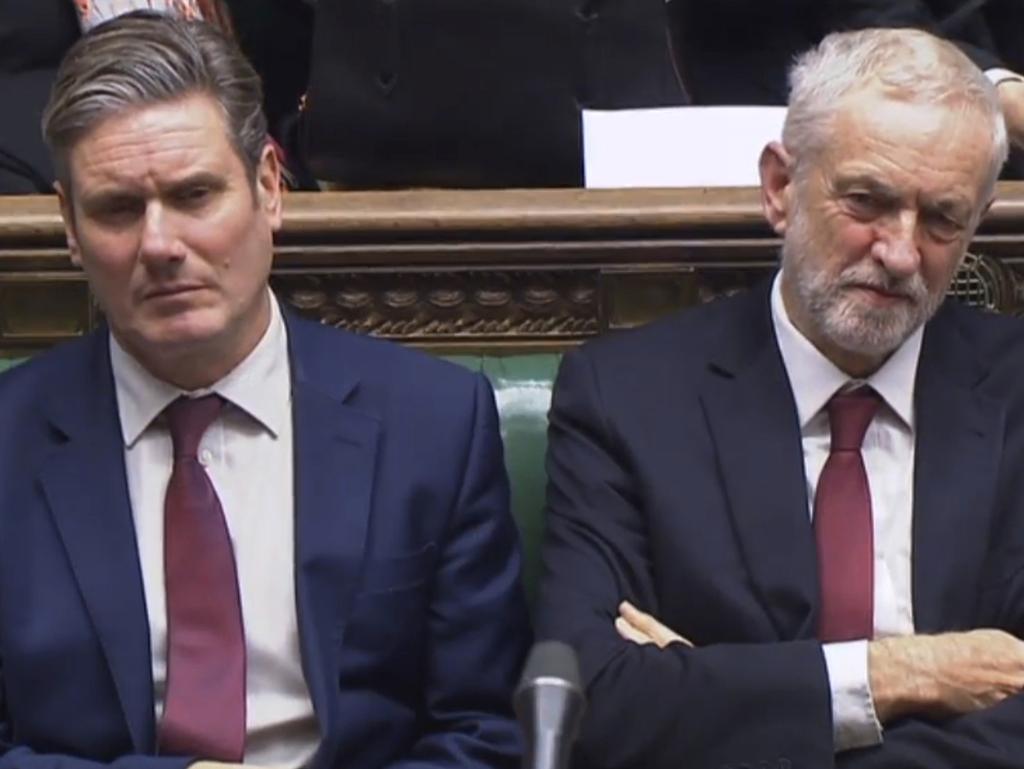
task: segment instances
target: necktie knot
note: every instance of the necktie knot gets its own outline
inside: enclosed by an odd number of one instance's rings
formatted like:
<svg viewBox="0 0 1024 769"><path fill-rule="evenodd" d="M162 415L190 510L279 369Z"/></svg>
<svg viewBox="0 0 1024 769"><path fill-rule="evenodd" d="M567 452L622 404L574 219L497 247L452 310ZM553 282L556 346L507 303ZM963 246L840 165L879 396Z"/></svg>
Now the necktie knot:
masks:
<svg viewBox="0 0 1024 769"><path fill-rule="evenodd" d="M881 397L869 386L848 392L838 393L832 397L827 405L831 434L831 451L860 451L868 427L881 404Z"/></svg>
<svg viewBox="0 0 1024 769"><path fill-rule="evenodd" d="M195 458L199 444L204 434L223 408L224 400L218 395L212 394L198 398L180 397L167 406L164 413L171 436L174 456L178 458Z"/></svg>

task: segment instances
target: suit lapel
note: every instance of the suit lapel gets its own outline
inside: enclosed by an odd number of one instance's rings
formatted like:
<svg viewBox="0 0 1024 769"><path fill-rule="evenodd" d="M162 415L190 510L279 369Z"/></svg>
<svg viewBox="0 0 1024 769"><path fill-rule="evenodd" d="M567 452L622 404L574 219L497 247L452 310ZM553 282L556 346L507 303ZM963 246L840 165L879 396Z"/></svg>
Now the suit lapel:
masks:
<svg viewBox="0 0 1024 769"><path fill-rule="evenodd" d="M1005 418L1000 404L984 395L975 386L988 371L980 364L960 331L951 308L947 308L929 325L924 338L916 385L916 423L913 537L913 599L917 632L932 632L966 627L971 619L979 570L984 562Z"/></svg>
<svg viewBox="0 0 1024 769"><path fill-rule="evenodd" d="M351 372L356 361L339 349L337 334L332 334L333 345L317 344L324 330L287 316L292 373L295 470L296 594L303 668L323 736L334 731L341 628L352 602L366 543L380 426L378 420L346 404L346 399L356 390L358 382ZM331 750L325 740L322 750ZM312 763L321 764L321 755Z"/></svg>
<svg viewBox="0 0 1024 769"><path fill-rule="evenodd" d="M146 607L133 520L128 495L123 445L110 366L106 333L96 333L86 342L88 362L80 372L69 372L64 381L73 383L72 387L59 387L47 404L51 422L64 438L40 473L40 481L80 591L103 650L136 751L150 753L155 743L151 658Z"/></svg>
<svg viewBox="0 0 1024 769"><path fill-rule="evenodd" d="M719 467L740 545L762 605L783 640L812 637L818 602L816 552L810 523L800 434L794 400L771 325L767 290L739 298L741 311L730 315L730 325L725 329L701 396L719 459Z"/></svg>

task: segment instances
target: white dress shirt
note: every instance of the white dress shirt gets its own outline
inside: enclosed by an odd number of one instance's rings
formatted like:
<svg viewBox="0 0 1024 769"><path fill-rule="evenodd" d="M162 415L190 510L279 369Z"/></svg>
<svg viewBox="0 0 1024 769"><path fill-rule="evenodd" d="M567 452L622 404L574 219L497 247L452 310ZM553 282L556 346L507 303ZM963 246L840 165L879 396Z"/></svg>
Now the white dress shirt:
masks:
<svg viewBox="0 0 1024 769"><path fill-rule="evenodd" d="M215 385L191 396L215 392L227 401L226 407L201 440L198 456L210 477L222 505L235 554L246 645L246 745L245 764L299 767L312 755L319 742L318 728L301 664L295 595L294 550L293 442L290 375L286 330L275 298L271 297L272 316L266 333L248 357ZM156 716L158 723L163 709L166 680L167 628L163 552L164 499L173 463L170 435L157 417L182 391L153 377L110 336L111 360L124 443L128 486L140 558L150 632Z"/></svg>
<svg viewBox="0 0 1024 769"><path fill-rule="evenodd" d="M917 329L878 371L865 380L851 379L813 346L790 321L781 296L781 271L772 286L771 313L780 352L794 395L801 432L810 514L813 518L813 503L818 480L830 451L830 430L826 404L837 391L868 384L880 395L884 402L869 426L861 447L870 489L874 539L874 636L907 635L914 633L911 568L914 446L914 415L913 396L923 329ZM868 675L868 640L823 645L831 690L836 751L881 743L883 730L876 716Z"/></svg>

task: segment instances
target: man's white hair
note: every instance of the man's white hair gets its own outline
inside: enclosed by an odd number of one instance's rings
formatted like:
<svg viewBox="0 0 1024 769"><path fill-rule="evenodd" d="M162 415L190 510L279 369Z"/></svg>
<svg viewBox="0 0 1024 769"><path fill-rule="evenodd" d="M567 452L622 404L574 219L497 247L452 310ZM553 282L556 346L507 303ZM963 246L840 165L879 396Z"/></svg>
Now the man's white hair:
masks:
<svg viewBox="0 0 1024 769"><path fill-rule="evenodd" d="M991 126L992 156L986 199L990 196L1008 152L1007 133L995 88L980 69L955 46L926 32L912 29L867 29L829 34L818 46L800 55L791 70L789 107L783 130L783 144L794 159L797 178L803 176L801 169L832 141L831 126L845 97L868 88L879 88L891 98L924 104L945 104L952 108L975 113Z"/></svg>

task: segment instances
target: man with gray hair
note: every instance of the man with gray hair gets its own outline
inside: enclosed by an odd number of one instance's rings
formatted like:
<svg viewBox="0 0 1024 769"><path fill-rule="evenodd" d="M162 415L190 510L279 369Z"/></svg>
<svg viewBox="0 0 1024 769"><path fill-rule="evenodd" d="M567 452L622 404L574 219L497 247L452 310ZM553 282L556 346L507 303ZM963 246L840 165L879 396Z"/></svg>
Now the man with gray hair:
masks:
<svg viewBox="0 0 1024 769"><path fill-rule="evenodd" d="M280 169L262 117L260 81L236 48L211 26L149 14L131 14L95 27L66 55L44 117L72 262L82 267L107 324L97 332L31 360L0 379L0 769L161 769L248 765L332 769L516 767L521 746L508 699L531 635L521 590L518 537L511 516L493 393L483 377L420 353L305 322L286 309L268 289L274 235L282 220Z"/></svg>
<svg viewBox="0 0 1024 769"><path fill-rule="evenodd" d="M1024 766L1024 510L1024 323L945 302L945 295L991 197L1008 142L993 87L958 49L923 32L870 30L830 36L796 63L783 141L766 146L760 163L764 212L783 242L780 271L761 289L679 314L641 329L597 341L565 355L551 409L547 523L539 633L576 646L591 702L578 749L582 767L828 769L992 769Z"/></svg>

